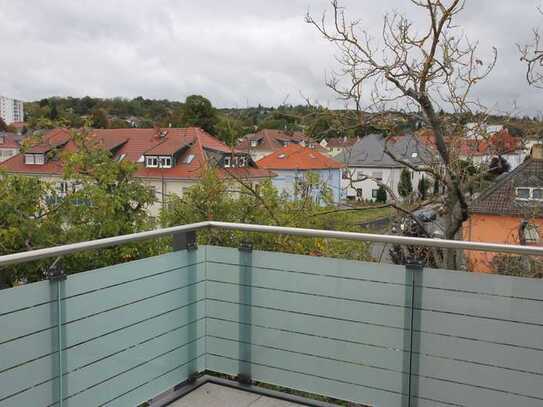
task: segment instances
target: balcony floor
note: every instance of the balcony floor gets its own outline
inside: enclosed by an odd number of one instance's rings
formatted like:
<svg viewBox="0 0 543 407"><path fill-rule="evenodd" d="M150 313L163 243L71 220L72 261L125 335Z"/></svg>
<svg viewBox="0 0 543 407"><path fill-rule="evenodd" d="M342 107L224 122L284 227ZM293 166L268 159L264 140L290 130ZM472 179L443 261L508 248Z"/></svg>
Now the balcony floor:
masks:
<svg viewBox="0 0 543 407"><path fill-rule="evenodd" d="M171 403L168 407L302 407L303 405L249 392L212 383L206 383L183 397Z"/></svg>

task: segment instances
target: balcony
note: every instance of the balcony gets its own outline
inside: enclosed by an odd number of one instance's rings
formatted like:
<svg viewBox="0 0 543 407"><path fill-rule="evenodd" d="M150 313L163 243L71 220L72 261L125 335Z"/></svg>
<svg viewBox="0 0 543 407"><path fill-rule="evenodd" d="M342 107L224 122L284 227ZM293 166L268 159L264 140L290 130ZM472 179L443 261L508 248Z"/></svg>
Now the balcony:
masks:
<svg viewBox="0 0 543 407"><path fill-rule="evenodd" d="M237 405L248 405L259 400L262 406L327 405L344 402L370 406L490 406L543 406L543 280L384 264L252 250L250 246L235 248L194 245L196 232L210 227L234 230L374 241L542 256L543 248L512 246L261 226L206 222L0 257L0 267L13 264L174 234L172 253L67 276L52 273L49 280L0 291L0 406L136 406L141 404L181 406L220 405Z"/></svg>

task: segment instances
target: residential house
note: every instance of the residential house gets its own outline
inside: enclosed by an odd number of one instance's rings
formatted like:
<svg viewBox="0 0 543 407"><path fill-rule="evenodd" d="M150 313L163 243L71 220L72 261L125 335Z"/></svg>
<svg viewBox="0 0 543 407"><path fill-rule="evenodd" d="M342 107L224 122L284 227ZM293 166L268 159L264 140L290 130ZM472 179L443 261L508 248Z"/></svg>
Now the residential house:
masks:
<svg viewBox="0 0 543 407"><path fill-rule="evenodd" d="M300 196L302 191L308 191L303 188L309 188L309 192L314 199L320 203L324 204L324 192L329 191L333 202L338 203L341 199L341 171L343 164L313 149L296 144L290 144L257 161L258 167L273 171L277 176L273 178L273 184L280 192L284 192L293 197Z"/></svg>
<svg viewBox="0 0 543 407"><path fill-rule="evenodd" d="M493 159L500 157L506 160L509 165L509 171L513 170L519 166L524 160L527 154L521 138L512 135L506 127L493 126L494 131L489 133L484 137L468 137L456 140L453 145L457 152L459 158L467 160L471 160L474 164L487 166L491 165Z"/></svg>
<svg viewBox="0 0 543 407"><path fill-rule="evenodd" d="M471 203L469 219L464 223L463 232L464 240L497 243L542 245L541 235L543 234L543 144L533 145L530 157L513 171L502 175L495 184L485 191ZM478 252L465 252L470 271L489 272L495 271L499 265L495 260L496 253Z"/></svg>
<svg viewBox="0 0 543 407"><path fill-rule="evenodd" d="M6 161L6 160L19 153L20 148L18 139L16 135L11 133L4 132L0 132L0 162Z"/></svg>
<svg viewBox="0 0 543 407"><path fill-rule="evenodd" d="M157 215L167 196L173 194L182 196L186 189L198 182L204 170L209 166L217 168L221 177L232 180L241 179L256 184L274 175L270 171L258 168L248 154L231 148L199 128L109 129L94 129L88 136L90 140L95 140L98 146L107 150L118 160L128 160L137 164L138 168L135 175L154 188L157 195L157 203L151 210L152 215ZM58 183L61 191L67 190L65 183L62 179L63 165L59 152L64 151L75 151L76 145L69 129L56 129L43 134L42 141L28 148L23 154L19 154L4 162L0 167L11 173L36 176L49 181Z"/></svg>
<svg viewBox="0 0 543 407"><path fill-rule="evenodd" d="M321 151L320 146L313 140L302 132L293 132L271 129L263 129L255 133L247 135L240 139L236 147L239 150L250 154L253 160L257 161L266 156L282 148L291 144L295 144L312 148L317 148Z"/></svg>
<svg viewBox="0 0 543 407"><path fill-rule="evenodd" d="M392 191L395 197L399 199L398 187L402 170L407 167L410 172L412 185L414 191L423 177L430 177L426 173L412 170L385 153L385 137L380 134L370 134L361 138L350 148L339 154L336 159L345 164L342 177L342 189L346 200L358 200L369 201L377 199L377 192L381 184L387 187L388 191L387 196ZM414 166L430 165L433 161L433 153L428 145L422 142L415 135L406 135L398 137L393 137L388 142L389 149L397 158Z"/></svg>
<svg viewBox="0 0 543 407"><path fill-rule="evenodd" d="M338 155L346 150L350 149L355 143L359 141L359 137L354 138L342 137L335 137L337 138L322 139L319 144L326 150L329 156L334 157L338 156Z"/></svg>

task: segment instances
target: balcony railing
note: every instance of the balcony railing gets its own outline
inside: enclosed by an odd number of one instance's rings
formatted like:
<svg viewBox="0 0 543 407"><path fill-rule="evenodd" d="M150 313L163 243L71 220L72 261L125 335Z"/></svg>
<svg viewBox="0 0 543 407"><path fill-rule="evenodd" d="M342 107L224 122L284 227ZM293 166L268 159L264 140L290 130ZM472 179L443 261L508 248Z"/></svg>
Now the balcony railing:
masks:
<svg viewBox="0 0 543 407"><path fill-rule="evenodd" d="M543 406L543 281L531 279L355 261L251 250L250 246L234 248L195 245L195 232L205 228L214 228L391 243L543 256L543 248L400 237L212 222L195 224L16 254L0 257L0 267L13 264L174 234L174 252L65 277L52 273L50 280L0 291L0 406L135 406L207 371L237 376L242 382L256 381L337 399L373 406Z"/></svg>

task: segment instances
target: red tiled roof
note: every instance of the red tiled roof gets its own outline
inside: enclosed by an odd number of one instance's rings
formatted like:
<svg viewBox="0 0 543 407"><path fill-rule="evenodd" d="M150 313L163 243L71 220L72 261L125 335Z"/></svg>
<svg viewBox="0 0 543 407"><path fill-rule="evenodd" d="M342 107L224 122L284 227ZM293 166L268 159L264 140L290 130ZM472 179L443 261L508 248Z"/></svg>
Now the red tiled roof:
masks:
<svg viewBox="0 0 543 407"><path fill-rule="evenodd" d="M515 191L517 187L543 188L543 160L539 159L529 158L513 171L503 175L496 183L486 190L472 202L469 209L471 213L491 214L500 216L537 217L541 217L541 201L533 200L521 200L517 199Z"/></svg>
<svg viewBox="0 0 543 407"><path fill-rule="evenodd" d="M256 133L247 135L238 143L237 148L242 151L247 151L252 150L256 151L261 150L274 151L283 147L282 141L286 141L294 143L299 143L303 141L309 142L310 138L301 132L288 132L280 130L270 129L262 129ZM258 139L259 143L255 148L251 146L250 142Z"/></svg>
<svg viewBox="0 0 543 407"><path fill-rule="evenodd" d="M199 128L191 128L143 129L100 129L92 130L88 137L110 151L115 149L115 157L138 163L138 169L135 176L145 177L191 179L196 179L200 177L202 171L209 162L208 151L241 153L237 150L231 148ZM19 154L4 162L0 166L10 172L38 174L62 174L62 164L57 160L49 160L43 165L28 165L24 163L24 154ZM68 129L55 129L45 134L41 143L29 149L29 152L44 153L59 145L66 151L74 151L76 147ZM159 155L173 155L185 147L187 149L177 157L177 164L171 168L146 168L140 159L146 154ZM262 170L252 167L247 167L245 173L247 177L262 177ZM184 162L189 155L194 155L191 161ZM161 138L160 131L166 131L166 135Z"/></svg>
<svg viewBox="0 0 543 407"><path fill-rule="evenodd" d="M448 137L446 141L450 148L457 154L468 157L494 155L501 155L510 153L523 149L522 140L514 136L506 129L502 129L501 131L491 134L487 138L477 139L464 138L464 136L452 137ZM417 138L428 146L435 146L435 139L431 130L426 129L417 133Z"/></svg>
<svg viewBox="0 0 543 407"><path fill-rule="evenodd" d="M19 145L14 134L10 133L0 132L0 149L15 149L19 148Z"/></svg>
<svg viewBox="0 0 543 407"><path fill-rule="evenodd" d="M288 169L312 170L321 169L335 169L344 168L343 164L320 153L310 148L304 147L297 144L291 144L276 151L258 161L257 165L262 168L273 170Z"/></svg>

